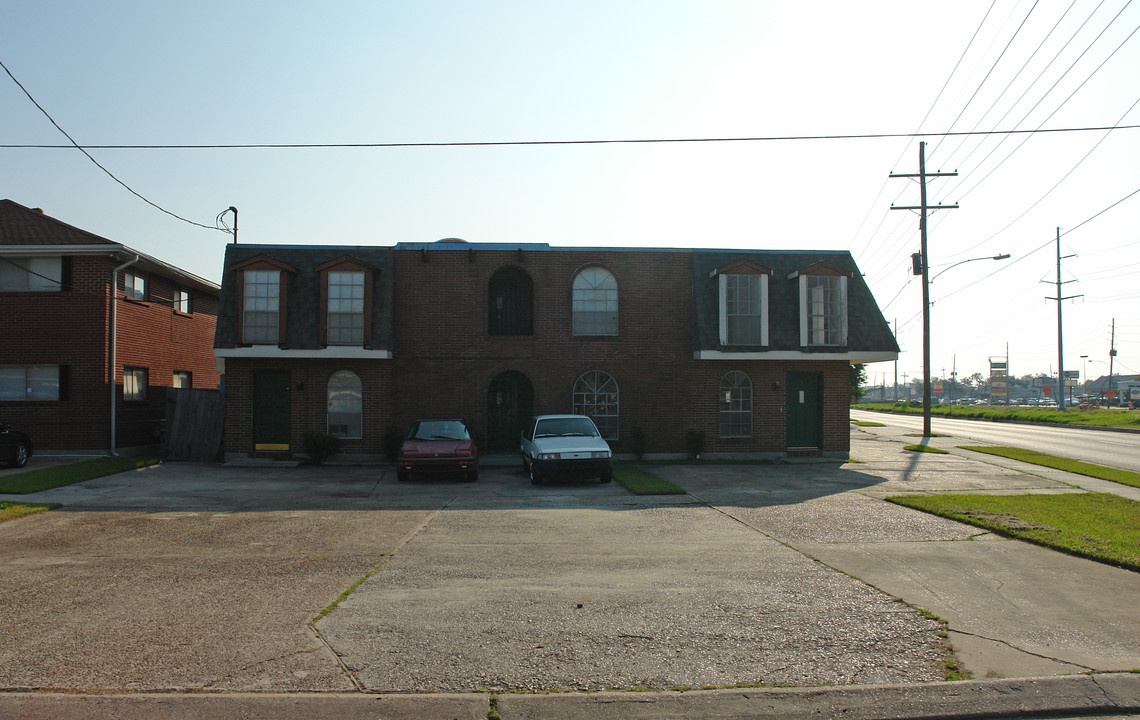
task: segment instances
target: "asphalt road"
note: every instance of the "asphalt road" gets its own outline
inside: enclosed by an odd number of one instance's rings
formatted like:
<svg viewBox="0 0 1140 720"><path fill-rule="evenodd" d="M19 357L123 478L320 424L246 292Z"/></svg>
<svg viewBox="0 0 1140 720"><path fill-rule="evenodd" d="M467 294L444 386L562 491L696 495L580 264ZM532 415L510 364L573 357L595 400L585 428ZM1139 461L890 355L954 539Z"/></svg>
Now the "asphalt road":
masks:
<svg viewBox="0 0 1140 720"><path fill-rule="evenodd" d="M987 444L1018 447L1097 464L1140 472L1140 433L1117 432L1086 428L1003 423L975 420L945 418L933 416L930 427L934 433ZM852 409L851 419L873 421L919 433L922 433L923 421L921 416L900 415Z"/></svg>

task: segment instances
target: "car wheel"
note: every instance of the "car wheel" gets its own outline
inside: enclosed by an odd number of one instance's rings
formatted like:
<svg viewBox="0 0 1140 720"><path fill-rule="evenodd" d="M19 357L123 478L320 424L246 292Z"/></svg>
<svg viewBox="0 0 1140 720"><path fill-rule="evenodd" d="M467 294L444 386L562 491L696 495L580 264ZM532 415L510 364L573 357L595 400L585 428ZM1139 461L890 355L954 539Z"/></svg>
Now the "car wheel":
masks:
<svg viewBox="0 0 1140 720"><path fill-rule="evenodd" d="M600 481L603 483L608 483L612 481L613 477L612 472L608 472L600 475Z"/></svg>
<svg viewBox="0 0 1140 720"><path fill-rule="evenodd" d="M410 474L404 471L397 471L397 479L401 482L405 482L409 480Z"/></svg>
<svg viewBox="0 0 1140 720"><path fill-rule="evenodd" d="M22 442L18 442L12 456L9 460L10 467L17 468L23 467L26 465L28 457L28 449L26 444Z"/></svg>
<svg viewBox="0 0 1140 720"><path fill-rule="evenodd" d="M469 470L466 475L466 481L471 482L476 482L478 479L478 470Z"/></svg>
<svg viewBox="0 0 1140 720"><path fill-rule="evenodd" d="M521 455L522 461L522 467L524 472L529 473L530 469L527 457L525 454Z"/></svg>
<svg viewBox="0 0 1140 720"><path fill-rule="evenodd" d="M542 479L540 475L536 472L534 467L532 462L529 472L530 479L532 484L537 485L542 485Z"/></svg>

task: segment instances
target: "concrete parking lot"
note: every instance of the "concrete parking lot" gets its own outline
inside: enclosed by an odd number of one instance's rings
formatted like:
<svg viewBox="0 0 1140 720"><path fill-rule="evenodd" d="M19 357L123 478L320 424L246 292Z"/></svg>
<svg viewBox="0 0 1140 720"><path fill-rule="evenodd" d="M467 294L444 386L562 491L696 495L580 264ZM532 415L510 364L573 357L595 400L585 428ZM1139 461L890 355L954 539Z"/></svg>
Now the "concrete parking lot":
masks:
<svg viewBox="0 0 1140 720"><path fill-rule="evenodd" d="M851 464L664 465L655 469L686 489L689 495L636 497L616 484L570 483L534 488L515 467L483 468L479 482L398 482L385 467L231 468L200 464L166 464L21 498L65 503L64 508L0 525L0 687L10 690L105 692L220 691L374 693L655 690L791 685L927 684L943 679L951 662L979 677L1020 677L1140 668L1140 584L1137 574L1053 553L881 501L889 493L949 489L1066 491L1065 481L954 456L914 456L893 443L857 436Z"/></svg>

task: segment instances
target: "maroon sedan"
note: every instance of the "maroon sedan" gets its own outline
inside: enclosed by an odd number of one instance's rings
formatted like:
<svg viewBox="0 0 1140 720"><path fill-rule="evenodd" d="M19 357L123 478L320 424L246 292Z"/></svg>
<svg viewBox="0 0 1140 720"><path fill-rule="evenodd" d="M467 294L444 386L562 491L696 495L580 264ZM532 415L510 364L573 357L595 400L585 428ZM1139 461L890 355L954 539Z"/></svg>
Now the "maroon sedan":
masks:
<svg viewBox="0 0 1140 720"><path fill-rule="evenodd" d="M420 420L413 425L400 450L397 461L397 479L406 482L413 474L424 475L451 474L464 476L467 481L478 480L477 459L477 447L465 423L458 419Z"/></svg>

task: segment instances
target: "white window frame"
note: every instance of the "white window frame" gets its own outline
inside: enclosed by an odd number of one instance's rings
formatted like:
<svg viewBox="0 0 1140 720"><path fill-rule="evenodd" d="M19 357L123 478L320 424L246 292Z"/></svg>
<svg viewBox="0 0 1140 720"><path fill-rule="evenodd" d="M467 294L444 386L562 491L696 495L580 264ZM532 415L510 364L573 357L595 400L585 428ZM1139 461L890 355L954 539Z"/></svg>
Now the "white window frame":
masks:
<svg viewBox="0 0 1140 720"><path fill-rule="evenodd" d="M847 277L842 275L799 275L800 309L800 346L805 347L842 347L848 344L848 326ZM834 315L825 312L832 299L824 297L812 297L814 288L809 290L809 279L824 280L835 283L837 310Z"/></svg>
<svg viewBox="0 0 1140 720"><path fill-rule="evenodd" d="M188 371L173 371L173 387L177 389L188 389L192 388L192 373Z"/></svg>
<svg viewBox="0 0 1140 720"><path fill-rule="evenodd" d="M344 439L362 439L363 394L362 383L358 375L350 370L338 370L330 376L327 386L327 431L329 435Z"/></svg>
<svg viewBox="0 0 1140 720"><path fill-rule="evenodd" d="M0 364L0 402L58 401L60 396L60 376L59 365L43 364Z"/></svg>
<svg viewBox="0 0 1140 720"><path fill-rule="evenodd" d="M251 345L277 345L280 341L280 291L281 270L243 270L242 329L242 342ZM261 323L250 323L251 318L263 319Z"/></svg>
<svg viewBox="0 0 1140 720"><path fill-rule="evenodd" d="M124 273L124 297L130 299L138 301L147 301L147 280L145 275L127 270Z"/></svg>
<svg viewBox="0 0 1140 720"><path fill-rule="evenodd" d="M608 270L599 266L589 266L579 271L574 277L572 285L572 334L576 336L617 336L619 332L619 297L616 277Z"/></svg>
<svg viewBox="0 0 1140 720"><path fill-rule="evenodd" d="M759 319L760 327L760 341L758 345L766 347L769 345L769 305L768 298L769 276L765 274L743 274L718 274L719 310L719 335L721 346L734 345L753 346L757 343L746 343L734 342L729 336L729 313L728 292L729 278L752 277L760 278L758 288L760 309Z"/></svg>
<svg viewBox="0 0 1140 720"><path fill-rule="evenodd" d="M615 378L608 373L601 371L588 371L580 376L574 383L572 395L573 414L586 415L593 420L599 431L606 440L619 440L620 397L619 388Z"/></svg>
<svg viewBox="0 0 1140 720"><path fill-rule="evenodd" d="M186 314L191 314L192 310L191 305L191 294L189 289L181 287L175 289L174 298L174 311Z"/></svg>
<svg viewBox="0 0 1140 720"><path fill-rule="evenodd" d="M751 379L746 373L739 371L730 371L723 376L720 385L720 411L719 422L721 438L749 438L753 436L753 385ZM747 431L740 433L730 432L737 428ZM726 423L730 431L726 433Z"/></svg>
<svg viewBox="0 0 1140 720"><path fill-rule="evenodd" d="M329 270L327 281L327 318L326 341L328 345L363 345L365 334L364 322L365 316L365 285L368 275L362 270ZM351 282L341 282L347 279Z"/></svg>
<svg viewBox="0 0 1140 720"><path fill-rule="evenodd" d="M62 290L62 256L37 256L20 258L6 257L0 260L0 292L58 292Z"/></svg>
<svg viewBox="0 0 1140 720"><path fill-rule="evenodd" d="M123 367L123 401L144 401L147 399L148 377L148 372L146 368L138 367Z"/></svg>

